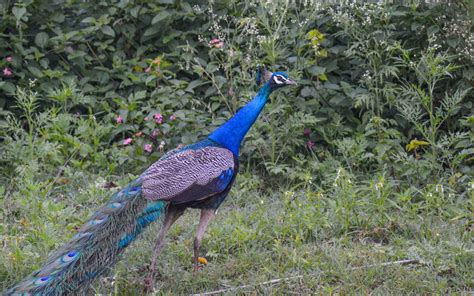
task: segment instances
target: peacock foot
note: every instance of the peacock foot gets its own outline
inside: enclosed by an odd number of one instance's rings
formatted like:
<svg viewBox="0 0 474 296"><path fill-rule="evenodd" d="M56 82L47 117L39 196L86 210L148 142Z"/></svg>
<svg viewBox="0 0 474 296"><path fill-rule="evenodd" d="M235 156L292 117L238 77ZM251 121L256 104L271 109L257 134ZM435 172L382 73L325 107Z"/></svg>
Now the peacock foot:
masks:
<svg viewBox="0 0 474 296"><path fill-rule="evenodd" d="M145 293L152 293L154 290L154 278L149 276L149 277L146 278L144 283L145 285L144 287Z"/></svg>
<svg viewBox="0 0 474 296"><path fill-rule="evenodd" d="M203 257L198 257L197 262L193 264L193 270L194 268L193 275L196 276L197 276L198 272L204 268L204 266L208 264L208 261Z"/></svg>
<svg viewBox="0 0 474 296"><path fill-rule="evenodd" d="M203 266L194 264L193 267L193 276L197 277L196 276L198 275L199 271L203 269Z"/></svg>
<svg viewBox="0 0 474 296"><path fill-rule="evenodd" d="M149 273L147 277L144 282L144 288L146 293L152 293L154 290L154 285L157 278L159 278L158 279L162 277L161 273L155 270L156 271L149 270Z"/></svg>

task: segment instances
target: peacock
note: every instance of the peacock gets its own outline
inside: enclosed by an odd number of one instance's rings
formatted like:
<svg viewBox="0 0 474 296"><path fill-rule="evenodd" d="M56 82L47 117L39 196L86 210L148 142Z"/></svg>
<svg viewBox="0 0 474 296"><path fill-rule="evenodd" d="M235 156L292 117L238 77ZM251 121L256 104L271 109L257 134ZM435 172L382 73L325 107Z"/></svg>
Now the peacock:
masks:
<svg viewBox="0 0 474 296"><path fill-rule="evenodd" d="M202 238L210 221L216 214L217 209L227 196L234 182L239 169L239 148L244 137L263 109L270 95L274 90L297 83L282 72L271 73L263 65L257 68L257 85L263 84L255 98L238 111L234 116L211 133L202 141L169 151L126 187L112 195L108 202L97 211L77 232L72 239L52 254L41 269L36 271L4 293L8 295L63 295L86 294L91 282L108 270L116 262L127 246L131 244L149 224L155 221L163 221L153 252L147 284L152 285L156 270L157 258L164 245L166 234L172 225L184 212L188 208L201 209L200 219L194 239L194 268L198 269L198 260Z"/></svg>

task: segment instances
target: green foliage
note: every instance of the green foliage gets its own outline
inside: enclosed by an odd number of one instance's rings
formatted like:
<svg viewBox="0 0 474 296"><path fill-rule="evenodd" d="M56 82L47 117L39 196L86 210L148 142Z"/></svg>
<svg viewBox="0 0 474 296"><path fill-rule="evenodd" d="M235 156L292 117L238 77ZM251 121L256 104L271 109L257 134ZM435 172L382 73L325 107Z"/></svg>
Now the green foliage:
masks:
<svg viewBox="0 0 474 296"><path fill-rule="evenodd" d="M202 1L147 1L21 1L0 3L0 167L0 236L4 242L0 263L0 278L6 287L35 268L105 201L115 185L123 185L171 148L199 140L231 116L255 94L254 72L257 64L266 63L271 69L287 71L300 86L274 95L242 146L241 175L206 243L211 264L203 278L194 279L189 271L192 218L188 217L173 231L170 249L163 257L164 270L182 277L164 277L161 288L173 294L267 280L271 277L322 272L316 279L306 278L301 282L257 291L277 294L292 291L305 294L313 290L344 294L360 292L440 294L473 290L469 270L473 260L467 231L472 223L473 197L474 125L472 91L474 49L470 7L463 3L398 5L366 2L327 6L307 1ZM97 284L100 291L130 291L141 285L142 268L151 253L153 234L126 257L129 263L116 268L117 281ZM390 271L374 267L365 272L350 267L404 258L417 258L423 263L418 272L406 266Z"/></svg>

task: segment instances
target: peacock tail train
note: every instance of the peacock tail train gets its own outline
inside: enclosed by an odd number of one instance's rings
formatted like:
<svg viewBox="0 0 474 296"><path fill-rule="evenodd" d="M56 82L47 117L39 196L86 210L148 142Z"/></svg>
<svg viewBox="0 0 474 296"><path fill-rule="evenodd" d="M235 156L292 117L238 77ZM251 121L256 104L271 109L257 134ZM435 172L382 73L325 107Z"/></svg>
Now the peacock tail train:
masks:
<svg viewBox="0 0 474 296"><path fill-rule="evenodd" d="M146 226L155 221L164 213L167 205L165 201L150 201L142 196L142 178L140 177L119 192L115 193L105 205L92 215L91 219L82 226L71 240L51 255L44 266L7 291L6 295L60 295L85 294L91 281L109 269L118 259L120 255L128 245L133 242Z"/></svg>

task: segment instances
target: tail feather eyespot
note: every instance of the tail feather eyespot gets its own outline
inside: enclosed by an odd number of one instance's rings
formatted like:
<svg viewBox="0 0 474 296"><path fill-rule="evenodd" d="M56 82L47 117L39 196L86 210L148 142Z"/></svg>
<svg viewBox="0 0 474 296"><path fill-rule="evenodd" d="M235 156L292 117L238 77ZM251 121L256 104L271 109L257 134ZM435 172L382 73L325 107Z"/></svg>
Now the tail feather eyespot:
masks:
<svg viewBox="0 0 474 296"><path fill-rule="evenodd" d="M95 226L103 224L108 218L109 217L105 215L105 216L98 217L87 222L78 230L81 232L86 232Z"/></svg>
<svg viewBox="0 0 474 296"><path fill-rule="evenodd" d="M38 278L33 281L33 284L37 286L40 286L45 284L51 280L52 280L52 277L50 276L43 276Z"/></svg>
<svg viewBox="0 0 474 296"><path fill-rule="evenodd" d="M69 263L75 260L79 257L79 252L73 251L71 251L61 257L60 259L61 263Z"/></svg>
<svg viewBox="0 0 474 296"><path fill-rule="evenodd" d="M91 234L90 232L81 232L77 233L76 235L74 235L73 239L78 239L88 236L92 235Z"/></svg>
<svg viewBox="0 0 474 296"><path fill-rule="evenodd" d="M110 204L110 208L115 209L121 208L123 206L122 204L118 202L113 202L115 203Z"/></svg>
<svg viewBox="0 0 474 296"><path fill-rule="evenodd" d="M133 187L130 188L128 193L130 194L134 194L140 191L141 188L137 186Z"/></svg>

